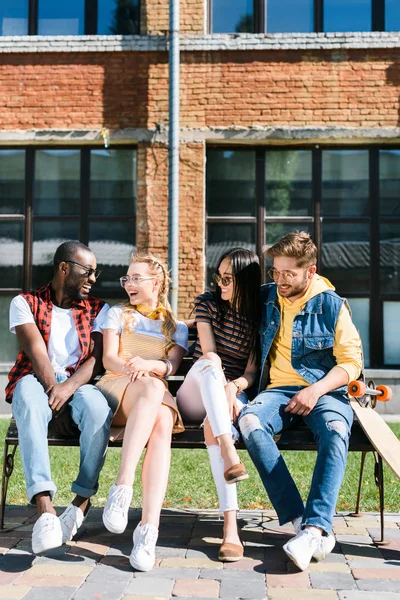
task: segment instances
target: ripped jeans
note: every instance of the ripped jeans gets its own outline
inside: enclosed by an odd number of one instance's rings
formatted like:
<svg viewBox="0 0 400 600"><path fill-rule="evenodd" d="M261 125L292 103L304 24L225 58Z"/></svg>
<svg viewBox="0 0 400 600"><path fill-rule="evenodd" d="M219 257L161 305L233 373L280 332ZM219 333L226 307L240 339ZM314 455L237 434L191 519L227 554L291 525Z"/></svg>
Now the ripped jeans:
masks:
<svg viewBox="0 0 400 600"><path fill-rule="evenodd" d="M308 416L303 417L304 421L314 434L317 447L317 457L310 490L305 507L295 483L275 442L273 436L288 428L296 416L283 411L294 394L302 388L298 386L289 386L263 391L249 404L242 411L239 418L239 424L245 445L259 473L264 486L277 514L281 525L302 516L302 525L310 525L322 528L327 534L331 532L336 503L345 470L350 432L353 419L353 411L346 397L339 393L334 392L320 397L314 408Z"/></svg>

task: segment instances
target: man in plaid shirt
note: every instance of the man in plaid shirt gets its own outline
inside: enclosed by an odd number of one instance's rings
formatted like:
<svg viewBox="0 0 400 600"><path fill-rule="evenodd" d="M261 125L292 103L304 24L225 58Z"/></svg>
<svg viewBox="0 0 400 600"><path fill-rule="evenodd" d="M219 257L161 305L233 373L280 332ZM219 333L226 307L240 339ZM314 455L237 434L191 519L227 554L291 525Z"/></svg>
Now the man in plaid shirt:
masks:
<svg viewBox="0 0 400 600"><path fill-rule="evenodd" d="M98 490L98 477L104 462L108 442L112 412L100 391L90 383L102 368L102 340L101 325L108 309L106 304L90 295L91 288L99 274L94 255L88 247L77 241L68 241L59 246L54 256L54 274L51 282L38 290L15 297L10 304L10 331L17 335L21 347L17 360L9 375L9 381L6 391L6 400L12 403L12 411L18 427L20 449L27 489L28 500L36 505L38 516L32 535L32 549L35 554L58 546L72 539L85 518L90 507L90 497ZM65 434L71 431L71 418L80 431L80 470L71 490L77 495L58 519L52 503L56 488L51 478L47 438L48 423L52 420L53 429Z"/></svg>

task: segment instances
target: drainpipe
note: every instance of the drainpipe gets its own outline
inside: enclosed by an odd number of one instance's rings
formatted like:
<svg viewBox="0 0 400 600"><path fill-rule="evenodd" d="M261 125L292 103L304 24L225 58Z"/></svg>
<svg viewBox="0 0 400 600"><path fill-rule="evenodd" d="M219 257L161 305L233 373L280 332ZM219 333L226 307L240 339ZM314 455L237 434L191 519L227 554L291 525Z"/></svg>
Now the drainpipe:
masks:
<svg viewBox="0 0 400 600"><path fill-rule="evenodd" d="M180 59L179 46L180 42L179 37L180 17L179 0L170 0L169 5L170 14L169 21L170 26L169 35L169 214L168 223L169 231L168 260L172 281L170 292L170 298L173 311L177 314L178 304L179 247L179 127L179 102L180 90L179 81Z"/></svg>

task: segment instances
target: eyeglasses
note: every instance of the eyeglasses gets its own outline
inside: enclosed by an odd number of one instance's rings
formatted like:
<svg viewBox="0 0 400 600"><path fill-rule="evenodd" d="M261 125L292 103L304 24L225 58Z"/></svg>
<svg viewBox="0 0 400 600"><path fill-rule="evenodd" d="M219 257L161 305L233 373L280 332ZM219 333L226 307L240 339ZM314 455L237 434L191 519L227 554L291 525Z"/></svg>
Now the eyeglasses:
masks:
<svg viewBox="0 0 400 600"><path fill-rule="evenodd" d="M93 276L93 274L96 279L98 279L101 274L102 271L98 269L89 268L74 261L69 260L63 261L78 266L85 271L84 275L89 278Z"/></svg>
<svg viewBox="0 0 400 600"><path fill-rule="evenodd" d="M229 276L222 276L217 273L214 273L212 276L213 280L218 284L223 284L221 285L226 286L230 285L233 281L233 277Z"/></svg>
<svg viewBox="0 0 400 600"><path fill-rule="evenodd" d="M125 287L129 284L135 285L139 285L142 281L154 279L156 279L156 277L146 277L148 278L137 276L130 277L128 276L124 276L120 278L120 283L121 287Z"/></svg>
<svg viewBox="0 0 400 600"><path fill-rule="evenodd" d="M297 274L289 271L279 271L275 268L271 268L268 270L268 274L270 277L274 282L278 282L280 277L282 276L283 281L288 282L292 281L296 278ZM305 270L307 269L302 269Z"/></svg>

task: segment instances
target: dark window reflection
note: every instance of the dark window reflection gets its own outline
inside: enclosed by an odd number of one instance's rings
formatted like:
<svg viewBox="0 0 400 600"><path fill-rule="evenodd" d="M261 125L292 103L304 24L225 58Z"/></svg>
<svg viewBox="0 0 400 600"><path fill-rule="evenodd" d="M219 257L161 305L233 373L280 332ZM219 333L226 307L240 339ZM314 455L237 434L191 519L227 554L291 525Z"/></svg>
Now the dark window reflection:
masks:
<svg viewBox="0 0 400 600"><path fill-rule="evenodd" d="M344 32L349 31L353 32L362 31L371 31L372 25L372 10L371 6L372 0L324 0L324 31L329 32Z"/></svg>
<svg viewBox="0 0 400 600"><path fill-rule="evenodd" d="M0 345L0 362L13 362L18 354L19 344L17 336L9 332L9 307L12 299L17 293L10 295L0 296L0 329L2 337L2 342Z"/></svg>
<svg viewBox="0 0 400 600"><path fill-rule="evenodd" d="M67 222L55 221L37 221L33 225L32 285L34 289L47 283L52 277L53 270L52 265L53 258L55 251L59 245L65 241L79 239L79 225L78 221Z"/></svg>
<svg viewBox="0 0 400 600"><path fill-rule="evenodd" d="M37 150L35 156L35 182L33 211L35 216L78 216L80 211L80 150Z"/></svg>
<svg viewBox="0 0 400 600"><path fill-rule="evenodd" d="M56 2L53 0L38 0L38 35L82 35L84 32L84 8L85 0L69 0L66 2Z"/></svg>
<svg viewBox="0 0 400 600"><path fill-rule="evenodd" d="M385 31L400 31L400 4L399 0L386 0L385 5Z"/></svg>
<svg viewBox="0 0 400 600"><path fill-rule="evenodd" d="M209 150L207 154L207 211L209 216L255 216L255 151L225 150Z"/></svg>
<svg viewBox="0 0 400 600"><path fill-rule="evenodd" d="M390 301L385 301L383 305L384 333L384 365L400 365L400 321L399 317L400 311L400 302Z"/></svg>
<svg viewBox="0 0 400 600"><path fill-rule="evenodd" d="M109 215L114 216L135 214L136 208L136 151L131 149L122 150L91 150L91 168L90 215Z"/></svg>
<svg viewBox="0 0 400 600"><path fill-rule="evenodd" d="M249 224L208 224L208 232L206 254L207 275L206 276L206 285L208 289L213 289L214 285L212 279L212 275L216 270L220 258L225 252L234 247L244 247L249 249L255 251L255 225Z"/></svg>
<svg viewBox="0 0 400 600"><path fill-rule="evenodd" d="M1 244L0 263L0 276L1 288L22 288L23 260L23 222L0 222L0 240Z"/></svg>
<svg viewBox="0 0 400 600"><path fill-rule="evenodd" d="M252 0L213 0L212 5L212 29L213 33L232 33L236 32L243 33L250 33L254 31L253 3Z"/></svg>
<svg viewBox="0 0 400 600"><path fill-rule="evenodd" d="M140 21L139 0L98 0L98 34L111 35L125 34L126 35L138 34L140 27Z"/></svg>
<svg viewBox="0 0 400 600"><path fill-rule="evenodd" d="M368 151L339 150L335 151L327 150L322 153L323 160L322 179L322 212L324 216L356 217L369 216L369 174Z"/></svg>
<svg viewBox="0 0 400 600"><path fill-rule="evenodd" d="M395 216L400 217L400 150L381 150L379 163L380 167L380 209L382 216Z"/></svg>
<svg viewBox="0 0 400 600"><path fill-rule="evenodd" d="M265 178L266 182L266 216L308 216L312 214L312 155L310 151L284 150L286 151L267 151L266 156Z"/></svg>
<svg viewBox="0 0 400 600"><path fill-rule="evenodd" d="M25 150L0 150L0 214L22 214L24 210L25 184Z"/></svg>
<svg viewBox="0 0 400 600"><path fill-rule="evenodd" d="M28 8L29 0L1 0L0 5L0 35L5 36L11 36L28 35Z"/></svg>
<svg viewBox="0 0 400 600"><path fill-rule="evenodd" d="M381 290L384 293L400 293L400 222L380 224L380 268Z"/></svg>
<svg viewBox="0 0 400 600"><path fill-rule="evenodd" d="M356 223L324 223L322 227L322 257L321 274L329 279L340 295L344 295L362 292L369 293L370 283L370 256L369 225Z"/></svg>
<svg viewBox="0 0 400 600"><path fill-rule="evenodd" d="M266 30L268 33L293 32L314 32L314 0L268 0L266 4Z"/></svg>

